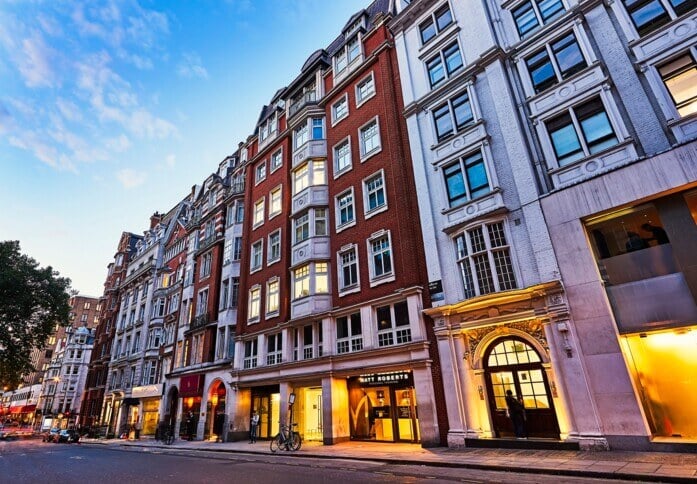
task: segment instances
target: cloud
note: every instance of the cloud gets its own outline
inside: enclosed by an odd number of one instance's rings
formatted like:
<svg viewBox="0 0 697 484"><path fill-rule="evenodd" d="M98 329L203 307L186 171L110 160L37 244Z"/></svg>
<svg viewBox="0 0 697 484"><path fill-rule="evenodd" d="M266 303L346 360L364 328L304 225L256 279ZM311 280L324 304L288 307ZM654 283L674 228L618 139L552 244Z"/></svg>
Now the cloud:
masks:
<svg viewBox="0 0 697 484"><path fill-rule="evenodd" d="M168 156L167 154L165 161L165 165L170 168L174 168L176 160L176 158L174 154L169 154Z"/></svg>
<svg viewBox="0 0 697 484"><path fill-rule="evenodd" d="M43 31L45 33L50 36L54 37L61 36L63 33L61 26L54 18L49 17L42 13L37 16L37 20Z"/></svg>
<svg viewBox="0 0 697 484"><path fill-rule="evenodd" d="M147 174L144 172L137 172L132 169L122 169L116 173L116 178L120 181L124 188L128 189L132 189L144 183L147 178Z"/></svg>
<svg viewBox="0 0 697 484"><path fill-rule="evenodd" d="M60 171L69 171L77 174L77 168L68 157L60 153L55 147L50 145L44 141L44 137L39 135L33 131L24 131L17 135L10 136L8 139L10 145L33 153L35 157L47 165Z"/></svg>
<svg viewBox="0 0 697 484"><path fill-rule="evenodd" d="M208 77L208 72L203 66L199 55L195 53L184 53L183 58L177 66L177 72L181 77L188 78L192 78L197 77L207 79Z"/></svg>
<svg viewBox="0 0 697 484"><path fill-rule="evenodd" d="M119 136L114 138L110 138L106 140L105 145L110 151L119 152L123 152L127 150L131 147L131 143L128 137L122 134Z"/></svg>
<svg viewBox="0 0 697 484"><path fill-rule="evenodd" d="M59 97L56 101L56 105L59 111L67 121L81 121L83 117L79 107L73 102Z"/></svg>
<svg viewBox="0 0 697 484"><path fill-rule="evenodd" d="M55 85L56 75L51 66L51 59L54 54L39 34L34 34L33 37L24 39L21 43L22 45L21 51L23 55L17 56L18 68L24 79L26 86L31 88L38 87L52 87Z"/></svg>

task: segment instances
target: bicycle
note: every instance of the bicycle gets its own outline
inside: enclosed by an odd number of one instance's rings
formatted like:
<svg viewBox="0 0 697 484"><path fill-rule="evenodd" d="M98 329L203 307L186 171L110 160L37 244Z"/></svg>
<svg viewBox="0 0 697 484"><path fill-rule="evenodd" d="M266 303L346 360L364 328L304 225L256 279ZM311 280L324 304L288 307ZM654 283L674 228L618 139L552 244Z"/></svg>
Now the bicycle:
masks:
<svg viewBox="0 0 697 484"><path fill-rule="evenodd" d="M171 426L167 426L164 431L162 438L162 442L167 445L171 445L174 441L175 436L173 430Z"/></svg>
<svg viewBox="0 0 697 484"><path fill-rule="evenodd" d="M278 449L293 451L299 450L302 444L302 440L299 433L295 430L291 431L290 427L286 425L282 425L279 433L273 437L270 443L270 449L274 454ZM292 426L295 427L299 424L293 422Z"/></svg>

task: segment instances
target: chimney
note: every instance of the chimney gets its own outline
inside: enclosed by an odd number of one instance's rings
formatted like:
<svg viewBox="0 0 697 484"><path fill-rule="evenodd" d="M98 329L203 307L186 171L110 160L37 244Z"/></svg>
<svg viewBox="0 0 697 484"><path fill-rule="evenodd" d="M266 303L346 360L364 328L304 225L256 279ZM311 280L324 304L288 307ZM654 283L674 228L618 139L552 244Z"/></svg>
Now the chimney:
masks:
<svg viewBox="0 0 697 484"><path fill-rule="evenodd" d="M162 220L162 216L159 212L155 212L150 218L150 229L152 229Z"/></svg>

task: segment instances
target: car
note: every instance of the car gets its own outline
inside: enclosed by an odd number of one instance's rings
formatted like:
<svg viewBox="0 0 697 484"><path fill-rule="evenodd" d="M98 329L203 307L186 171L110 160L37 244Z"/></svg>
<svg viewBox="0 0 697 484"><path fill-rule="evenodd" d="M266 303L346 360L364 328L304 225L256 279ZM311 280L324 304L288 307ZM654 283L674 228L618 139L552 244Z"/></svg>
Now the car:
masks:
<svg viewBox="0 0 697 484"><path fill-rule="evenodd" d="M42 434L42 441L45 442L57 442L60 431L60 429L58 428L52 428Z"/></svg>
<svg viewBox="0 0 697 484"><path fill-rule="evenodd" d="M62 429L58 435L57 440L58 443L75 443L79 442L80 436L77 430L73 429Z"/></svg>

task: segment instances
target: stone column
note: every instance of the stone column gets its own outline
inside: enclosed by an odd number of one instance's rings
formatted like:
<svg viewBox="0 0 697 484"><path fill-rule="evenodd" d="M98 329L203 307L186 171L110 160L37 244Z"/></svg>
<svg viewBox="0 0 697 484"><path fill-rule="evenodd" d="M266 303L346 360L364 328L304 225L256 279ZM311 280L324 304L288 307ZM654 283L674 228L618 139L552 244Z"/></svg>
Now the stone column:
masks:
<svg viewBox="0 0 697 484"><path fill-rule="evenodd" d="M325 445L329 445L350 440L349 404L348 387L345 378L337 378L329 376L322 379L322 403L323 425L323 441Z"/></svg>

